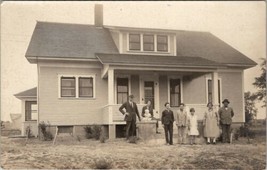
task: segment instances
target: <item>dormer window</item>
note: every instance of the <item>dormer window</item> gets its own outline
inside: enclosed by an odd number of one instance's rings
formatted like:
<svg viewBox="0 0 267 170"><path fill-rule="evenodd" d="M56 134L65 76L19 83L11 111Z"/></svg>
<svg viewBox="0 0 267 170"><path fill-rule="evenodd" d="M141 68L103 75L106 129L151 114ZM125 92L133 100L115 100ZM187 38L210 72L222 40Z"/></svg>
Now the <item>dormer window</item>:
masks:
<svg viewBox="0 0 267 170"><path fill-rule="evenodd" d="M170 52L169 45L169 36L167 35L162 34L140 33L129 33L128 36L128 51L133 52L137 52L156 53L168 53Z"/></svg>
<svg viewBox="0 0 267 170"><path fill-rule="evenodd" d="M141 47L140 34L129 34L129 50L136 50L140 51L141 49Z"/></svg>
<svg viewBox="0 0 267 170"><path fill-rule="evenodd" d="M167 52L168 50L168 37L165 35L157 35L157 51Z"/></svg>

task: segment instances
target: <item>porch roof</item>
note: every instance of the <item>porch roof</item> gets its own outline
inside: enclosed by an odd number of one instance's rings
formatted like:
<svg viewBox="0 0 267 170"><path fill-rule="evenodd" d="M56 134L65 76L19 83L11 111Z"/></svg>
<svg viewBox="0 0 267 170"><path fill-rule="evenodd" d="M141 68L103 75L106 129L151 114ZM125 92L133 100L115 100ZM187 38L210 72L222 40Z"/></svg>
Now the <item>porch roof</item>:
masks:
<svg viewBox="0 0 267 170"><path fill-rule="evenodd" d="M37 87L35 87L30 89L29 89L13 95L15 96L15 97L20 99L27 98L37 98Z"/></svg>
<svg viewBox="0 0 267 170"><path fill-rule="evenodd" d="M134 65L141 66L145 65L154 66L181 66L196 67L200 66L201 67L205 67L214 68L223 67L224 65L220 63L199 57L178 56L174 56L150 55L144 55L124 54L111 54L97 53L96 56L99 59L102 64L121 65Z"/></svg>

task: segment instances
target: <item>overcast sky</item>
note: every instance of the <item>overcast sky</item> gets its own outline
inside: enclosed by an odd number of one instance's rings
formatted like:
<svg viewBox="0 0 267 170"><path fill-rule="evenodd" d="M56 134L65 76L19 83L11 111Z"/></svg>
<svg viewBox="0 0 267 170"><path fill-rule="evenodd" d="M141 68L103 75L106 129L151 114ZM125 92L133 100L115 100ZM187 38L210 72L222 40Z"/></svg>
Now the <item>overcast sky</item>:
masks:
<svg viewBox="0 0 267 170"><path fill-rule="evenodd" d="M21 113L21 101L13 96L15 94L33 87L37 86L37 68L36 64L31 64L25 59L25 54L37 20L42 21L68 23L94 24L94 3L104 4L104 25L110 25L121 26L185 30L206 31L210 32L236 49L258 63L260 63L259 58L265 58L266 54L266 6L265 2L248 2L244 1L236 2L169 2L116 2L5 2L1 4L1 120L10 120L9 113ZM255 76L259 76L260 72L259 66L245 70L245 91L256 91L252 85ZM260 109L259 118L265 118L265 109Z"/></svg>

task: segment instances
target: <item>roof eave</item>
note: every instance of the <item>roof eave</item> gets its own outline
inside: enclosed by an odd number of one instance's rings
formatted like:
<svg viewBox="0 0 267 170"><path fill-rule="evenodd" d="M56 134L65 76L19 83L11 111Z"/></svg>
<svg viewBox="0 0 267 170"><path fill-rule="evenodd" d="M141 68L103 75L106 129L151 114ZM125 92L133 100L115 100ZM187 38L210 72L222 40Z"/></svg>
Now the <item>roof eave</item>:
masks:
<svg viewBox="0 0 267 170"><path fill-rule="evenodd" d="M52 61L50 60L55 61L89 61L96 62L100 61L96 58L85 58L69 57L61 57L45 56L26 56L27 59L30 63L35 64L38 62L36 61L45 61L49 60Z"/></svg>

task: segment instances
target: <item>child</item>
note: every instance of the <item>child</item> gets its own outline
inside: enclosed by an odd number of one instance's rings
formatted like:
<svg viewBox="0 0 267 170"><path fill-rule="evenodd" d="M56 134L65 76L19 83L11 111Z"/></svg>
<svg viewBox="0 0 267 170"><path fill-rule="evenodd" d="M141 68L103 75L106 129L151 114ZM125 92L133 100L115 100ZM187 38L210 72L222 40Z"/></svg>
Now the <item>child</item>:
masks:
<svg viewBox="0 0 267 170"><path fill-rule="evenodd" d="M181 102L180 107L176 114L176 125L178 129L178 143L181 144L185 144L186 142L186 136L187 120L187 113L185 109L184 108L184 104L182 103Z"/></svg>
<svg viewBox="0 0 267 170"><path fill-rule="evenodd" d="M174 115L172 110L170 110L170 105L167 101L164 106L167 108L162 112L162 116L161 120L164 127L165 133L166 145L173 145L173 129Z"/></svg>
<svg viewBox="0 0 267 170"><path fill-rule="evenodd" d="M188 118L188 130L189 130L188 134L190 137L190 142L191 146L192 144L196 144L195 141L195 137L199 135L198 128L197 116L195 114L195 109L193 108L190 109L190 114Z"/></svg>

